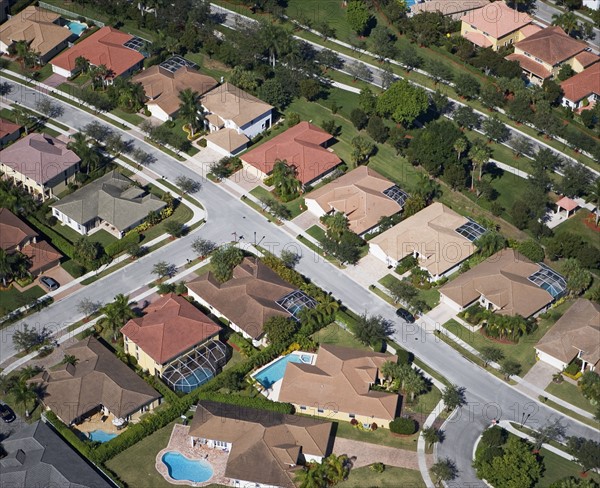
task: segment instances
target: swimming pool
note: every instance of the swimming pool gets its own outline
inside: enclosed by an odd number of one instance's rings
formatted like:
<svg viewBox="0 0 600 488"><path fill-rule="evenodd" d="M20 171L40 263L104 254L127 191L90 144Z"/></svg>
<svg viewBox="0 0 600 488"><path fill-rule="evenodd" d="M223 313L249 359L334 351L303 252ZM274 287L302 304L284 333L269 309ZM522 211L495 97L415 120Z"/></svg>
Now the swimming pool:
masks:
<svg viewBox="0 0 600 488"><path fill-rule="evenodd" d="M169 475L173 480L182 480L194 482L204 482L209 480L213 475L213 469L211 464L205 460L201 459L197 460L191 460L179 453L174 451L168 451L162 457L162 462L167 466Z"/></svg>
<svg viewBox="0 0 600 488"><path fill-rule="evenodd" d="M88 435L90 440L97 442L101 442L102 443L107 442L116 437L117 437L118 434L111 433L100 430L95 430L90 432L89 433Z"/></svg>
<svg viewBox="0 0 600 488"><path fill-rule="evenodd" d="M199 386L206 382L214 376L213 372L207 368L199 367L191 373L185 377L181 378L174 383L173 387L176 391L180 391L184 393L188 393Z"/></svg>
<svg viewBox="0 0 600 488"><path fill-rule="evenodd" d="M289 354L278 359L274 362L254 375L254 377L264 388L268 389L276 382L282 379L285 373L286 366L289 362L298 363L304 362L309 364L311 357L308 355ZM307 361L301 357L304 356L310 360Z"/></svg>
<svg viewBox="0 0 600 488"><path fill-rule="evenodd" d="M74 21L70 21L67 25L70 31L75 35L79 37L82 33L84 31L87 29L87 25L79 22Z"/></svg>

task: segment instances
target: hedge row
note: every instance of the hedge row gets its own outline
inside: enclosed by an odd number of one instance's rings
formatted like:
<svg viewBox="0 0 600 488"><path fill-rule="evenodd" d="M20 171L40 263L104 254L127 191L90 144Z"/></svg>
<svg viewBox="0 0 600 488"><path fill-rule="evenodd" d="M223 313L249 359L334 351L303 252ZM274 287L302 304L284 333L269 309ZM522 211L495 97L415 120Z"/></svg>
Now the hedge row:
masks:
<svg viewBox="0 0 600 488"><path fill-rule="evenodd" d="M205 392L200 394L199 400L211 401L244 407L271 411L283 414L293 414L295 410L293 405L289 403L278 402L274 402L262 396L256 397L251 397L235 395L229 395L212 392Z"/></svg>
<svg viewBox="0 0 600 488"><path fill-rule="evenodd" d="M133 232L135 233L128 234L121 239L109 244L105 247L105 251L108 256L112 257L126 250L130 245L140 243L141 237L138 232Z"/></svg>
<svg viewBox="0 0 600 488"><path fill-rule="evenodd" d="M46 235L53 245L65 255L70 258L74 258L74 246L70 242L60 235L55 231L39 221L39 220L32 216L27 217L31 223Z"/></svg>
<svg viewBox="0 0 600 488"><path fill-rule="evenodd" d="M44 412L46 418L65 440L73 446L79 453L88 458L94 460L94 453L90 444L84 441L72 430L66 425L51 411Z"/></svg>

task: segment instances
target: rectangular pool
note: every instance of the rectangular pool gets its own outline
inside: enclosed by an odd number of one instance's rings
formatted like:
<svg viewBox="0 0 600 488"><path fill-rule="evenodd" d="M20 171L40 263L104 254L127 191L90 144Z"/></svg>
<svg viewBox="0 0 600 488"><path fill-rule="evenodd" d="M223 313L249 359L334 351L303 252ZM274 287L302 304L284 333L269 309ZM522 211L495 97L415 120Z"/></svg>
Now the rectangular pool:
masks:
<svg viewBox="0 0 600 488"><path fill-rule="evenodd" d="M290 362L296 363L307 362L311 361L305 361L300 355L294 354L288 354L288 355L281 357L271 364L253 376L265 389L271 388L274 383L282 379L285 373L286 366Z"/></svg>

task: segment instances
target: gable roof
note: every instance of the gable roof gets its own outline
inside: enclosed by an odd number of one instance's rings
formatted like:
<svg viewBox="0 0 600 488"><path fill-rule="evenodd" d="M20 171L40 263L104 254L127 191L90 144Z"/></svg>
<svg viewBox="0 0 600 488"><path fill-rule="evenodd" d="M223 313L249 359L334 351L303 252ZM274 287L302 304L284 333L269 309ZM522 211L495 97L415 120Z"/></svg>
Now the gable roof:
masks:
<svg viewBox="0 0 600 488"><path fill-rule="evenodd" d="M99 406L104 406L117 417L122 418L137 411L142 407L158 399L161 395L130 369L110 351L93 337L89 337L65 349L65 353L73 355L79 360L76 365L60 365L58 370L43 372L30 381L42 383L42 399L45 405L66 423L70 424Z"/></svg>
<svg viewBox="0 0 600 488"><path fill-rule="evenodd" d="M443 286L440 292L463 307L469 304L483 296L499 308L495 313L510 315L519 315L526 318L530 316L551 303L554 299L550 293L529 280L528 277L541 269L540 265L534 263L513 249L505 249L495 254L473 268L457 277Z"/></svg>
<svg viewBox="0 0 600 488"><path fill-rule="evenodd" d="M94 66L104 65L114 72L115 76L121 75L143 60L144 56L140 52L123 46L127 42L135 37L109 26L104 26L86 38L74 45L70 48L52 59L51 64L69 71L74 71L75 67L75 60L80 56L84 57Z"/></svg>
<svg viewBox="0 0 600 488"><path fill-rule="evenodd" d="M541 60L553 66L569 59L584 51L587 47L586 43L574 39L565 33L565 32L560 26L552 26L539 31L522 40L515 44L515 48L520 49Z"/></svg>
<svg viewBox="0 0 600 488"><path fill-rule="evenodd" d="M32 133L0 151L0 162L8 166L16 172L27 176L39 184L45 184L61 173L79 164L80 160L79 156L67 147L66 143L48 134Z"/></svg>
<svg viewBox="0 0 600 488"><path fill-rule="evenodd" d="M12 251L18 246L38 236L38 233L31 228L22 220L6 208L0 208L0 248L6 251Z"/></svg>
<svg viewBox="0 0 600 488"><path fill-rule="evenodd" d="M230 128L223 128L221 129L210 133L205 136L206 141L211 142L230 153L234 152L241 147L246 145L249 141L248 137L242 133L238 133L237 130Z"/></svg>
<svg viewBox="0 0 600 488"><path fill-rule="evenodd" d="M22 126L11 122L4 119L0 118L0 139L1 139L16 132L21 130Z"/></svg>
<svg viewBox="0 0 600 488"><path fill-rule="evenodd" d="M179 356L193 347L204 342L208 339L221 331L221 327L215 323L183 297L170 293L160 298L145 309L145 316L132 319L121 329L121 333L136 344L147 354L159 364L163 364Z"/></svg>
<svg viewBox="0 0 600 488"><path fill-rule="evenodd" d="M577 102L582 99L587 97L594 93L598 96L600 96L600 62L597 62L579 73L560 83L565 98L573 102Z"/></svg>
<svg viewBox="0 0 600 488"><path fill-rule="evenodd" d="M369 241L370 245L377 245L388 256L397 261L418 251L420 265L426 268L432 276L441 275L472 255L476 249L475 245L468 239L455 230L470 221L466 218L460 215L441 203L435 202Z"/></svg>
<svg viewBox="0 0 600 488"><path fill-rule="evenodd" d="M565 363L569 363L582 351L581 357L593 366L600 361L600 304L579 298L542 338L537 344L535 348Z"/></svg>
<svg viewBox="0 0 600 488"><path fill-rule="evenodd" d="M244 258L241 264L234 268L232 280L220 284L211 271L187 283L187 288L198 295L253 338L257 339L263 334L263 324L270 318L276 316L290 317L289 313L275 302L296 289L283 280L271 269L256 258Z"/></svg>
<svg viewBox="0 0 600 488"><path fill-rule="evenodd" d="M377 381L380 367L387 361L397 361L397 357L371 351L328 345L320 345L315 365L288 362L280 389L279 401L293 403L299 405L316 405L330 409L383 419L393 420L399 412L399 395L391 393L371 390L369 386Z"/></svg>
<svg viewBox="0 0 600 488"><path fill-rule="evenodd" d="M224 83L205 94L201 99L201 103L206 110L214 114L216 114L224 120L231 120L240 128L273 109L272 106L229 83Z"/></svg>
<svg viewBox="0 0 600 488"><path fill-rule="evenodd" d="M326 213L333 210L342 212L348 217L350 229L359 235L378 224L381 217L394 215L403 208L395 201L387 196L382 192L394 186L392 182L367 166L360 166L307 195L305 200L313 200Z"/></svg>
<svg viewBox="0 0 600 488"><path fill-rule="evenodd" d="M150 211L158 211L165 207L166 203L157 197L134 185L133 181L115 170L103 176L61 199L58 203L51 205L78 223L84 224L97 217L101 218L120 230L126 229L144 219Z"/></svg>
<svg viewBox="0 0 600 488"><path fill-rule="evenodd" d="M199 401L189 432L190 436L232 443L224 475L228 478L274 486L294 488L294 472L302 454L324 457L328 455L331 449L332 423L299 416L287 415L274 412L209 401Z"/></svg>
<svg viewBox="0 0 600 488"><path fill-rule="evenodd" d="M508 61L515 61L519 63L520 67L524 70L529 72L543 79L551 77L552 75L551 71L545 68L543 64L538 62L531 58L522 54L516 53L512 53L505 57Z"/></svg>
<svg viewBox="0 0 600 488"><path fill-rule="evenodd" d="M49 487L72 488L111 488L115 486L103 477L48 425L40 420L30 425L23 423L24 427L2 442L2 446L7 453L6 457L0 459L0 485L13 488Z"/></svg>
<svg viewBox="0 0 600 488"><path fill-rule="evenodd" d="M262 173L267 174L271 172L276 161L283 160L297 168L297 178L304 184L312 181L341 163L341 159L333 152L321 146L334 138L330 134L308 122L303 121L241 156L243 161L259 169Z"/></svg>
<svg viewBox="0 0 600 488"><path fill-rule="evenodd" d="M410 8L411 13L416 14L423 12L440 12L444 15L452 15L480 8L490 3L490 0L437 0L435 1L431 1L413 4Z"/></svg>
<svg viewBox="0 0 600 488"><path fill-rule="evenodd" d="M12 17L0 26L0 39L7 47L18 41L26 41L29 45L32 51L39 53L42 57L46 55L70 37L72 33L69 29L54 23L61 16L59 14L33 6L28 6L20 12Z"/></svg>
<svg viewBox="0 0 600 488"><path fill-rule="evenodd" d="M460 20L477 28L478 30L486 33L495 39L499 39L514 31L519 29L531 23L533 19L526 14L522 13L510 8L503 1L496 1L477 9L471 11L462 17Z"/></svg>
<svg viewBox="0 0 600 488"><path fill-rule="evenodd" d="M149 100L146 105L156 105L170 116L176 113L180 107L179 93L185 89L189 89L202 95L217 86L219 84L212 77L205 75L194 69L184 66L178 69L174 72L167 70L159 65L156 65L144 70L133 77L132 82L136 83L141 83Z"/></svg>
<svg viewBox="0 0 600 488"><path fill-rule="evenodd" d="M576 201L568 197L564 196L556 202L557 206L566 210L569 211L575 210L579 205Z"/></svg>

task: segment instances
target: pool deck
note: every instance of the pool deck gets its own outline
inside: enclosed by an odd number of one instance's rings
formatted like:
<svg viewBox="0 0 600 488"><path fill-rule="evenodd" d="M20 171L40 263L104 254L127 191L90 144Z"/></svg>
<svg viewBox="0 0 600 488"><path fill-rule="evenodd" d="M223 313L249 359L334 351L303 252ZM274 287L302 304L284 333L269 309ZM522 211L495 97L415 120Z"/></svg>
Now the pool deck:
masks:
<svg viewBox="0 0 600 488"><path fill-rule="evenodd" d="M96 430L100 430L106 432L110 434L121 434L126 428L118 430L116 426L111 423L114 418L114 414L109 414L105 421L101 422L104 415L100 412L95 414L90 417L86 418L82 423L76 425L75 428L80 431L87 435L88 433Z"/></svg>
<svg viewBox="0 0 600 488"><path fill-rule="evenodd" d="M286 356L280 356L258 369L251 374L251 377L257 381L257 385L260 393L272 401L278 401L283 378L276 381L268 388L264 388L256 378L257 374L284 358ZM289 354L291 354L302 357L303 356L310 356L310 362L301 361L304 364L309 364L314 365L318 354L302 351L294 351Z"/></svg>
<svg viewBox="0 0 600 488"><path fill-rule="evenodd" d="M224 475L229 454L219 449L214 449L201 445L191 446L191 439L189 435L190 426L185 426L177 423L173 428L167 447L161 450L157 455L155 465L156 469L165 479L168 483L179 485L187 485L197 487L203 487L214 483L222 485L229 485L231 480ZM178 452L189 459L194 460L205 459L210 463L213 469L213 474L211 478L204 482L195 482L184 480L175 480L169 476L168 469L162 460L163 455L169 451L173 451Z"/></svg>

